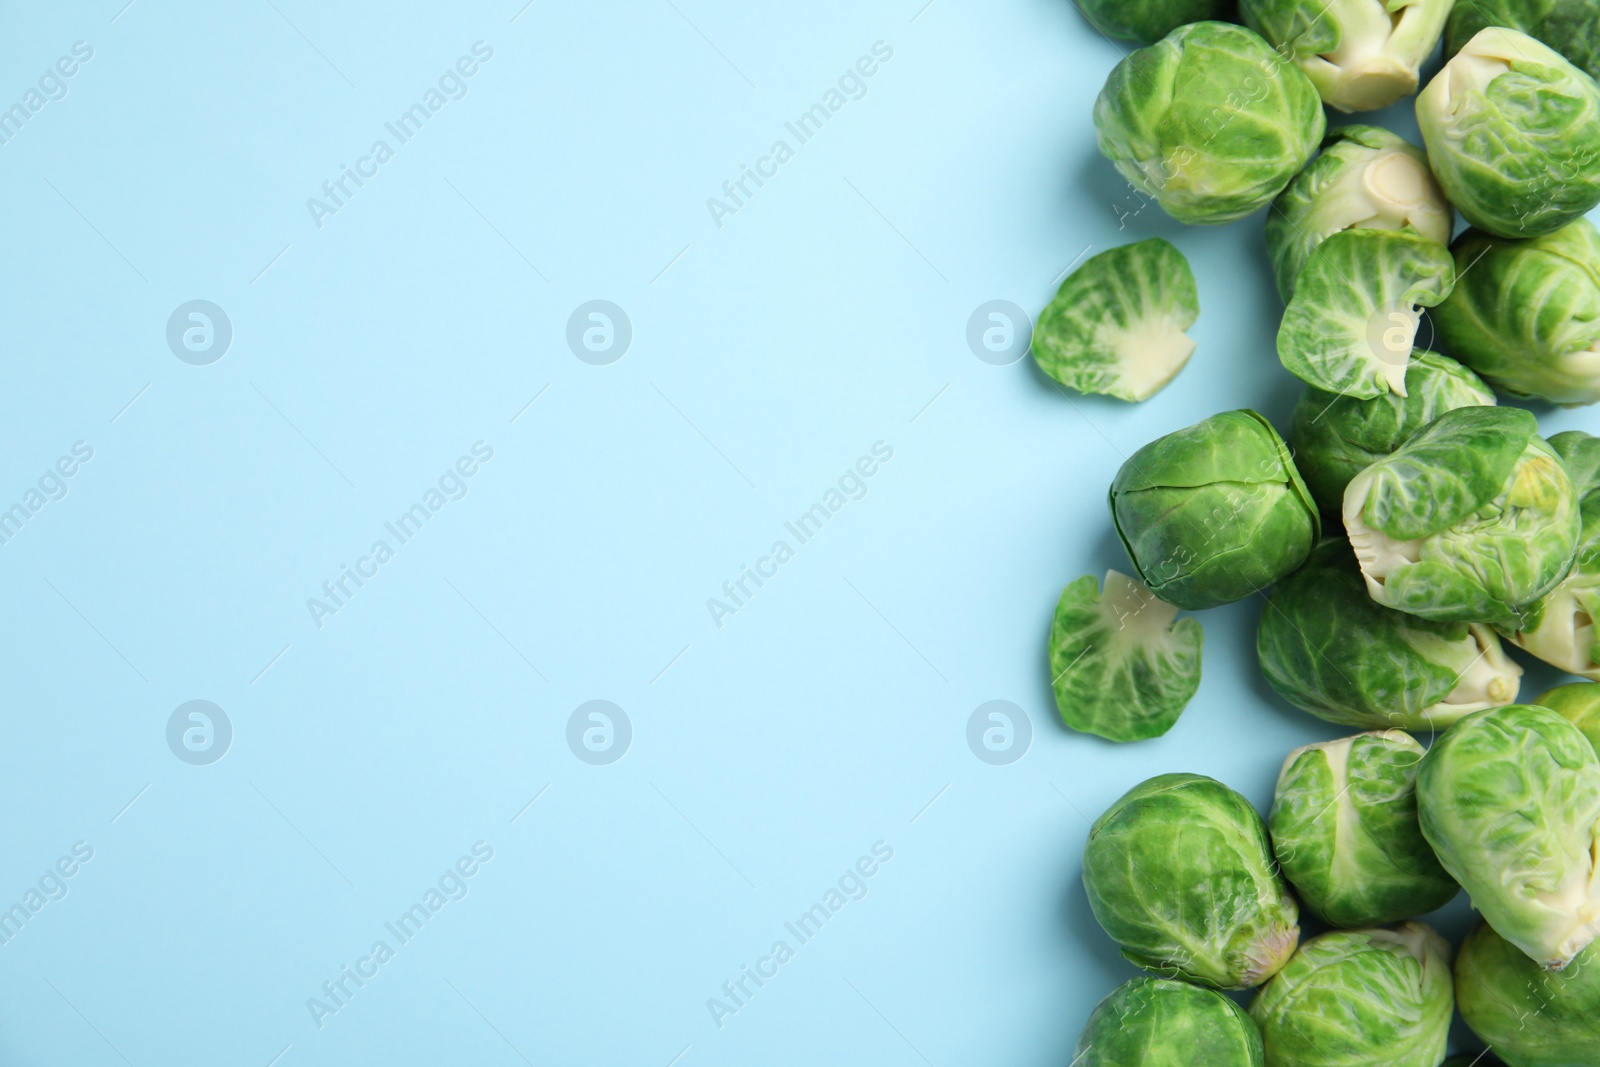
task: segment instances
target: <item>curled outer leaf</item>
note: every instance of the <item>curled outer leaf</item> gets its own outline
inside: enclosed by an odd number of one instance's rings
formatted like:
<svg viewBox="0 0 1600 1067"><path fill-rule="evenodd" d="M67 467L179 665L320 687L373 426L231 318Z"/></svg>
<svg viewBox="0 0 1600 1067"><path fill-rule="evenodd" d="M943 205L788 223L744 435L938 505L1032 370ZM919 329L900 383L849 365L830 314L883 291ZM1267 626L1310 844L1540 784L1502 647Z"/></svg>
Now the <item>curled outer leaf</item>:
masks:
<svg viewBox="0 0 1600 1067"><path fill-rule="evenodd" d="M1328 392L1369 399L1387 391L1406 395L1405 373L1411 360L1420 313L1418 307L1432 307L1444 299L1455 285L1455 264L1446 247L1408 231L1348 230L1333 234L1313 251L1298 278L1277 336L1277 350L1283 366L1306 383Z"/></svg>
<svg viewBox="0 0 1600 1067"><path fill-rule="evenodd" d="M1560 458L1536 433L1535 418L1519 409L1467 406L1443 414L1394 453L1362 471L1345 490L1343 521L1374 601L1424 618L1520 626L1532 607L1568 573L1575 557L1580 527L1576 495Z"/></svg>
<svg viewBox="0 0 1600 1067"><path fill-rule="evenodd" d="M1131 401L1143 401L1164 387L1185 366L1196 345L1185 333L1200 313L1194 276L1184 255L1162 238L1152 238L1108 250L1089 259L1065 279L1054 299L1040 315L1033 334L1032 351L1039 367L1060 383L1081 392L1103 394Z"/></svg>

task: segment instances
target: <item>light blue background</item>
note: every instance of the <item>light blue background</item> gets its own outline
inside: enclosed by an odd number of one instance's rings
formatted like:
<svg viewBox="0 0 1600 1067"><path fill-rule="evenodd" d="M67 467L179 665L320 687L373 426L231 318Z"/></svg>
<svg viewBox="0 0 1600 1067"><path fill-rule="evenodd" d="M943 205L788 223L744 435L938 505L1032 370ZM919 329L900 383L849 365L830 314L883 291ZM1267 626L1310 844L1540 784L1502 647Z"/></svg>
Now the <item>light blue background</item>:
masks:
<svg viewBox="0 0 1600 1067"><path fill-rule="evenodd" d="M1089 107L1118 53L1063 0L831 0L782 6L687 0L314 4L99 1L0 7L0 100L9 105L79 40L94 56L0 152L5 340L0 505L9 506L80 439L95 455L0 553L6 746L0 904L17 900L78 840L95 855L0 952L0 1064L165 1063L1064 1064L1091 1005L1131 973L1089 917L1077 876L1088 821L1136 780L1173 769L1213 774L1265 806L1285 752L1340 732L1283 707L1253 663L1254 603L1209 612L1204 684L1184 719L1163 739L1124 748L1069 734L1055 722L1042 649L1056 595L1070 578L1123 564L1104 512L1104 488L1127 452L1223 408L1255 406L1282 422L1298 390L1272 354L1278 313L1255 218L1220 230L1183 229L1150 208L1118 225L1128 190L1094 150ZM999 298L1036 312L1079 254L1157 233L1174 239L1195 264L1203 305L1194 360L1175 385L1142 406L1065 396L1024 361L1001 368L977 360L963 338L973 308ZM305 605L478 440L495 458L320 630ZM894 457L738 614L714 626L705 603L880 440ZM879 840L894 859L722 1029L705 1006ZM494 859L320 1029L306 1005L478 840ZM479 40L494 58L321 229L305 206ZM705 204L881 40L894 58L736 214L717 226ZM214 700L232 719L232 750L210 767L180 763L164 741L167 716L189 699ZM965 745L967 717L989 699L1014 700L1032 717L1032 749L1010 767L982 764ZM624 307L635 335L621 362L593 367L566 348L567 316L596 297ZM590 767L566 746L567 716L591 698L624 707L635 735L621 762ZM232 348L209 367L180 363L164 341L172 309L198 297L227 310Z"/></svg>

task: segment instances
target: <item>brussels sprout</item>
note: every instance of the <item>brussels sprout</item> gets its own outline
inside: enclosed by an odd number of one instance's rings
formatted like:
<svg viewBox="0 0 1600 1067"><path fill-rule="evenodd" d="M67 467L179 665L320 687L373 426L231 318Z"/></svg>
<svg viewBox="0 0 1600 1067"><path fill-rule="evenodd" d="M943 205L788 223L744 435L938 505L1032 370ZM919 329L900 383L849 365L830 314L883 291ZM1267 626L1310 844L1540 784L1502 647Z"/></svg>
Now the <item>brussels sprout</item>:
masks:
<svg viewBox="0 0 1600 1067"><path fill-rule="evenodd" d="M1600 945L1590 947L1576 957L1572 965L1560 971L1544 970L1486 924L1480 924L1464 940L1454 969L1457 1002L1466 1024L1511 1067L1593 1067L1600 1059Z"/></svg>
<svg viewBox="0 0 1600 1067"><path fill-rule="evenodd" d="M1600 753L1600 682L1581 682L1559 686L1547 691L1531 703L1556 711L1579 729L1596 749Z"/></svg>
<svg viewBox="0 0 1600 1067"><path fill-rule="evenodd" d="M1473 36L1417 97L1416 113L1432 169L1452 203L1472 225L1500 237L1532 238L1558 230L1600 203L1600 87L1556 52L1516 29L1488 28Z"/></svg>
<svg viewBox="0 0 1600 1067"><path fill-rule="evenodd" d="M1306 941L1277 976L1261 990L1249 1009L1261 1028L1268 1067L1436 1067L1445 1056L1453 1003L1448 944L1427 925L1409 921L1393 928L1330 932Z"/></svg>
<svg viewBox="0 0 1600 1067"><path fill-rule="evenodd" d="M1331 925L1343 927L1379 925L1434 910L1455 897L1459 887L1441 867L1421 833L1416 808L1415 773L1425 749L1407 733L1395 730L1360 734L1353 737L1305 746L1291 753L1280 771L1268 824L1274 851L1283 872L1306 907Z"/></svg>
<svg viewBox="0 0 1600 1067"><path fill-rule="evenodd" d="M1467 407L1445 412L1394 452L1366 469L1346 487L1343 521L1374 601L1429 619L1518 625L1529 608L1566 576L1575 556L1580 518L1573 487L1559 457L1537 434L1536 418L1524 410L1501 407Z"/></svg>
<svg viewBox="0 0 1600 1067"><path fill-rule="evenodd" d="M1156 596L1189 611L1230 603L1260 590L1301 565L1320 535L1320 517L1279 435L1266 419L1252 410L1221 413L1142 447L1122 465L1111 486L1110 503L1115 526L1141 578Z"/></svg>
<svg viewBox="0 0 1600 1067"><path fill-rule="evenodd" d="M1298 942L1297 905L1276 873L1263 820L1245 798L1214 779L1192 774L1165 774L1145 781L1122 796L1092 826L1083 856L1083 880L1094 916L1132 963L1163 974L1221 989L1241 989L1255 986L1279 970Z"/></svg>
<svg viewBox="0 0 1600 1067"><path fill-rule="evenodd" d="M1489 26L1499 26L1519 30L1556 50L1577 67L1600 80L1600 24L1591 0L1463 0L1453 6L1445 31L1445 55L1450 57L1481 30Z"/></svg>
<svg viewBox="0 0 1600 1067"><path fill-rule="evenodd" d="M1071 728L1117 741L1132 741L1163 735L1175 723L1199 685L1203 634L1199 621L1190 618L1174 623L1178 609L1156 598L1143 584L1113 570L1106 574L1103 596L1093 576L1084 576L1068 585L1059 599L1049 642L1049 659L1056 702L1063 721Z"/></svg>
<svg viewBox="0 0 1600 1067"><path fill-rule="evenodd" d="M1384 108L1417 90L1420 63L1432 54L1439 41L1453 0L1281 0L1240 0L1245 23L1290 56L1296 66L1310 78L1327 104L1346 113Z"/></svg>
<svg viewBox="0 0 1600 1067"><path fill-rule="evenodd" d="M1359 727L1443 730L1468 713L1514 701L1523 669L1506 656L1492 627L1460 622L1435 622L1382 606L1370 597L1348 542L1329 539L1316 548L1306 565L1277 584L1262 614L1257 634L1258 659L1265 679L1288 703L1330 722Z"/></svg>
<svg viewBox="0 0 1600 1067"><path fill-rule="evenodd" d="M1184 333L1200 313L1194 277L1184 255L1162 238L1152 238L1108 250L1089 259L1064 281L1055 297L1040 315L1033 334L1032 352L1040 368L1060 383L1081 392L1103 394L1131 401L1143 401L1164 387L1186 364L1196 344Z"/></svg>
<svg viewBox="0 0 1600 1067"><path fill-rule="evenodd" d="M1141 976L1125 982L1098 1004L1079 1037L1072 1062L1076 1067L1264 1067L1260 1032L1252 1018L1224 995L1185 982Z"/></svg>
<svg viewBox="0 0 1600 1067"><path fill-rule="evenodd" d="M1134 187L1157 200L1171 216L1186 223L1215 224L1239 219L1267 205L1313 155L1327 123L1314 85L1252 31L1222 22L1207 21L1181 26L1156 44L1133 52L1114 68L1097 100L1093 114L1099 149Z"/></svg>
<svg viewBox="0 0 1600 1067"><path fill-rule="evenodd" d="M1444 412L1460 407L1495 405L1494 393L1471 371L1443 355L1418 349L1406 371L1404 394L1387 392L1368 399L1343 396L1307 386L1291 415L1288 439L1297 467L1316 501L1326 511L1338 514L1347 484L1368 465L1396 450L1418 430Z"/></svg>
<svg viewBox="0 0 1600 1067"><path fill-rule="evenodd" d="M1078 0L1077 5L1090 23L1107 36L1148 45L1157 42L1179 26L1206 20L1228 20L1236 8L1233 0Z"/></svg>
<svg viewBox="0 0 1600 1067"><path fill-rule="evenodd" d="M1422 151L1387 130L1367 125L1351 125L1330 130L1322 144L1322 153L1292 180L1267 216L1265 234L1279 292L1286 304L1293 293L1295 279L1314 248L1332 234L1349 229L1403 230L1409 227L1430 241L1448 245L1454 217Z"/></svg>
<svg viewBox="0 0 1600 1067"><path fill-rule="evenodd" d="M1576 488L1581 519L1581 531L1576 561L1569 575L1529 611L1519 631L1507 634L1511 641L1550 665L1600 681L1600 635L1594 621L1600 617L1600 440L1579 431L1569 431L1553 436L1548 444L1561 457Z"/></svg>
<svg viewBox="0 0 1600 1067"><path fill-rule="evenodd" d="M1449 350L1498 389L1514 395L1540 398L1568 406L1600 401L1600 231L1582 217L1561 229L1530 240L1506 240L1470 228L1451 245L1461 282L1433 313L1439 336Z"/></svg>
<svg viewBox="0 0 1600 1067"><path fill-rule="evenodd" d="M1419 306L1433 307L1448 295L1455 283L1455 266L1447 247L1407 231L1354 229L1333 234L1314 249L1301 272L1277 333L1277 350L1283 366L1306 383L1326 391L1362 398L1374 398L1388 391L1405 396L1405 380L1420 316Z"/></svg>
<svg viewBox="0 0 1600 1067"><path fill-rule="evenodd" d="M1595 869L1596 848L1600 848L1600 757L1577 727L1547 707L1512 705L1471 714L1442 735L1423 759L1416 777L1421 829L1444 867L1468 891L1474 906L1496 930L1543 967L1562 969L1600 933L1600 880Z"/></svg>

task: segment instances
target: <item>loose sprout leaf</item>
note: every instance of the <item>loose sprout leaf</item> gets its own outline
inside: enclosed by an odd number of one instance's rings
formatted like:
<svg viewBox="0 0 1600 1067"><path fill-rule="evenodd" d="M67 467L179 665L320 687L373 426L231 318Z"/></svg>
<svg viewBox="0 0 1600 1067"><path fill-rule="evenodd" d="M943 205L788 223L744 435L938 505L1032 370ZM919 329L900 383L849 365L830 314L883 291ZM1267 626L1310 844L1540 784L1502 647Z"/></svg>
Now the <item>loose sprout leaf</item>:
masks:
<svg viewBox="0 0 1600 1067"><path fill-rule="evenodd" d="M1359 229L1336 232L1315 249L1300 274L1277 336L1277 350L1284 367L1307 383L1329 392L1369 399L1389 390L1404 396L1406 370L1411 358L1418 320L1417 306L1432 307L1449 293L1455 282L1455 265L1446 247L1413 233Z"/></svg>
<svg viewBox="0 0 1600 1067"><path fill-rule="evenodd" d="M1497 388L1513 395L1539 398L1566 405L1585 404L1600 400L1600 231L1582 217L1555 232L1528 240L1509 240L1470 228L1451 245L1458 271L1459 283L1432 315L1440 338L1448 349Z"/></svg>
<svg viewBox="0 0 1600 1067"><path fill-rule="evenodd" d="M1460 407L1495 405L1495 394L1470 370L1437 353L1417 349L1406 372L1406 395L1386 392L1373 398L1346 397L1307 386L1291 415L1288 437L1297 467L1316 500L1325 511L1338 513L1347 484L1367 466L1395 451L1424 426L1447 411Z"/></svg>
<svg viewBox="0 0 1600 1067"><path fill-rule="evenodd" d="M1142 583L1112 570L1106 575L1103 593L1091 575L1069 583L1058 601L1049 643L1049 657L1054 693L1061 717L1069 727L1116 741L1131 741L1159 736L1169 731L1193 696L1200 681L1203 632L1197 619L1176 620L1177 608L1156 598Z"/></svg>
<svg viewBox="0 0 1600 1067"><path fill-rule="evenodd" d="M1388 608L1371 599L1348 542L1331 538L1318 546L1305 566L1277 584L1262 611L1256 645L1261 672L1275 691L1292 705L1329 722L1371 729L1443 730L1468 713L1515 701L1522 669L1505 655L1493 628L1459 622L1434 622Z"/></svg>
<svg viewBox="0 0 1600 1067"><path fill-rule="evenodd" d="M1289 754L1277 780L1269 824L1275 855L1304 905L1333 926L1352 927L1389 923L1440 908L1457 894L1458 886L1436 860L1418 825L1415 789L1416 768L1426 750L1408 734L1394 729L1305 746Z"/></svg>
<svg viewBox="0 0 1600 1067"><path fill-rule="evenodd" d="M1310 159L1325 130L1326 120L1314 85L1252 31L1224 22L1203 21L1179 27L1155 45L1135 51L1115 66L1095 104L1094 121L1099 149L1136 190L1157 200L1172 217L1191 224L1219 224L1241 218L1266 206Z"/></svg>
<svg viewBox="0 0 1600 1067"><path fill-rule="evenodd" d="M1561 971L1546 970L1483 922L1464 939L1455 968L1457 1004L1471 1031L1502 1056L1507 1063L1530 1067L1595 1064L1595 1050L1600 1048L1600 945L1592 945ZM1448 1061L1444 1067L1499 1067L1499 1061L1486 1054L1472 1063Z"/></svg>
<svg viewBox="0 0 1600 1067"><path fill-rule="evenodd" d="M1143 401L1166 385L1186 364L1196 345L1185 333L1198 317L1199 305L1193 273L1182 253L1162 238L1152 238L1106 251L1087 260L1064 281L1054 299L1040 315L1033 334L1032 352L1040 367L1055 380L1080 392L1104 394L1131 401Z"/></svg>
<svg viewBox="0 0 1600 1067"><path fill-rule="evenodd" d="M1407 922L1395 927L1331 932L1308 940L1276 977L1260 991L1249 1010L1260 1026L1273 1067L1378 1067L1436 1067L1445 1056L1454 1003L1448 942L1422 923Z"/></svg>
<svg viewBox="0 0 1600 1067"><path fill-rule="evenodd" d="M1476 227L1501 237L1532 238L1558 230L1600 203L1600 86L1557 53L1521 31L1488 27L1469 40L1416 98L1416 114L1432 168L1453 205Z"/></svg>
<svg viewBox="0 0 1600 1067"><path fill-rule="evenodd" d="M1094 916L1131 962L1156 972L1220 989L1243 989L1259 984L1283 965L1299 939L1297 904L1276 872L1263 819L1243 796L1210 777L1176 772L1149 779L1125 793L1091 826L1083 857L1083 881Z"/></svg>
<svg viewBox="0 0 1600 1067"><path fill-rule="evenodd" d="M1563 968L1600 933L1600 880L1594 866L1600 851L1600 757L1578 728L1550 708L1514 704L1469 715L1436 740L1418 769L1417 786L1421 828L1442 864L1470 894L1474 906L1499 933L1544 967Z"/></svg>
<svg viewBox="0 0 1600 1067"><path fill-rule="evenodd" d="M1293 292L1295 280L1312 251L1333 233L1351 229L1412 230L1442 245L1449 243L1454 216L1421 150L1385 129L1364 125L1350 125L1330 130L1323 142L1321 153L1294 179L1275 202L1265 221L1265 237L1280 295L1287 304Z"/></svg>
<svg viewBox="0 0 1600 1067"><path fill-rule="evenodd" d="M1416 91L1420 64L1438 44L1452 0L1263 0L1240 0L1245 21L1269 41L1288 51L1297 67L1312 80L1326 104L1347 112L1383 108Z"/></svg>

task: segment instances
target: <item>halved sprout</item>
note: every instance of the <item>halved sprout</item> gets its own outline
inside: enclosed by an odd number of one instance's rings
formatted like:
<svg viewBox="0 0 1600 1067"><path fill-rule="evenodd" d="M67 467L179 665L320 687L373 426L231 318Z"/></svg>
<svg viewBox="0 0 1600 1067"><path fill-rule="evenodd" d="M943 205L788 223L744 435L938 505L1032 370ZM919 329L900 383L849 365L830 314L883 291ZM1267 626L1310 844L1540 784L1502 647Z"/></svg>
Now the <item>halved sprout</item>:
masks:
<svg viewBox="0 0 1600 1067"><path fill-rule="evenodd" d="M1600 86L1558 53L1518 30L1490 27L1475 34L1417 96L1416 114L1432 168L1452 203L1472 225L1501 237L1532 238L1558 230L1600 203Z"/></svg>
<svg viewBox="0 0 1600 1067"><path fill-rule="evenodd" d="M1297 279L1277 336L1277 350L1283 366L1306 383L1328 392L1369 399L1387 392L1406 395L1405 380L1420 317L1419 307L1432 307L1444 299L1455 285L1455 265L1446 247L1412 232L1356 229L1333 234L1314 249Z"/></svg>
<svg viewBox="0 0 1600 1067"><path fill-rule="evenodd" d="M1548 664L1593 680L1600 680L1600 541L1600 440L1578 430L1553 435L1548 444L1564 463L1578 497L1581 526L1576 562L1566 577L1527 612L1519 630L1508 631L1507 639Z"/></svg>
<svg viewBox="0 0 1600 1067"><path fill-rule="evenodd" d="M1289 754L1280 772L1268 825L1276 858L1304 905L1333 926L1350 927L1389 923L1439 908L1455 896L1459 887L1439 864L1418 825L1415 789L1416 768L1426 750L1408 733L1396 730L1368 733L1302 747Z"/></svg>
<svg viewBox="0 0 1600 1067"><path fill-rule="evenodd" d="M1241 11L1247 24L1286 52L1315 85L1326 104L1348 113L1386 107L1417 90L1420 65L1438 45L1453 0L1258 0L1241 0Z"/></svg>
<svg viewBox="0 0 1600 1067"><path fill-rule="evenodd" d="M1286 303L1292 295L1296 278L1313 250L1333 233L1351 229L1412 230L1442 245L1449 243L1454 216L1421 150L1385 129L1364 125L1351 125L1329 130L1318 157L1297 175L1276 201L1266 220L1265 235L1280 295Z"/></svg>
<svg viewBox="0 0 1600 1067"><path fill-rule="evenodd" d="M1392 454L1362 471L1345 490L1343 521L1371 595L1378 603L1429 619L1519 626L1530 608L1567 574L1576 555L1580 514L1572 484L1559 457L1538 435L1536 418L1520 408L1468 407L1445 412Z"/></svg>
<svg viewBox="0 0 1600 1067"><path fill-rule="evenodd" d="M1442 730L1469 713L1515 701L1523 670L1506 656L1492 627L1461 622L1434 622L1385 607L1370 598L1348 542L1329 539L1316 548L1305 566L1276 585L1263 611L1257 634L1258 659L1265 679L1288 703L1332 723L1374 729Z"/></svg>
<svg viewBox="0 0 1600 1067"><path fill-rule="evenodd" d="M1054 299L1040 315L1033 334L1032 352L1040 368L1060 383L1081 392L1103 394L1131 401L1143 401L1164 387L1186 364L1196 345L1185 333L1200 313L1194 276L1184 255L1163 238L1152 238L1105 251L1087 260L1064 281Z"/></svg>
<svg viewBox="0 0 1600 1067"><path fill-rule="evenodd" d="M1117 741L1133 741L1162 735L1175 723L1200 684L1203 633L1199 622L1191 617L1176 622L1177 608L1155 597L1143 583L1112 570L1106 574L1103 594L1092 575L1077 579L1064 589L1057 606L1049 642L1049 659L1056 702L1063 721L1071 728Z"/></svg>
<svg viewBox="0 0 1600 1067"><path fill-rule="evenodd" d="M1469 228L1451 246L1461 281L1433 314L1440 338L1453 354L1499 389L1514 395L1541 398L1566 406L1600 401L1600 231L1583 217L1556 231L1530 240L1508 240Z"/></svg>
<svg viewBox="0 0 1600 1067"><path fill-rule="evenodd" d="M1495 405L1495 395L1472 371L1443 355L1416 349L1405 375L1406 395L1387 392L1367 399L1337 395L1308 385L1291 415L1288 437L1300 473L1320 506L1328 512L1338 513L1347 484L1368 465L1396 450L1420 429L1444 412L1460 407Z"/></svg>
<svg viewBox="0 0 1600 1067"><path fill-rule="evenodd" d="M1242 989L1257 985L1278 971L1299 941L1298 906L1277 873L1262 818L1244 797L1221 783L1196 774L1157 775L1128 791L1093 823L1083 855L1083 882L1096 919L1130 962L1162 974L1220 989Z"/></svg>
<svg viewBox="0 0 1600 1067"><path fill-rule="evenodd" d="M1206 21L1180 26L1154 45L1133 52L1115 66L1095 103L1094 116L1098 147L1125 178L1180 222L1217 225L1241 218L1269 204L1313 155L1327 124L1316 88L1252 30L1222 22Z"/></svg>
<svg viewBox="0 0 1600 1067"><path fill-rule="evenodd" d="M1436 1067L1444 1059L1454 1003L1449 944L1424 923L1406 922L1395 927L1331 932L1308 940L1278 975L1261 990L1250 1007L1250 1014L1261 1025L1267 1063L1275 1067Z"/></svg>
<svg viewBox="0 0 1600 1067"><path fill-rule="evenodd" d="M1595 866L1600 853L1600 757L1580 730L1554 710L1529 705L1511 705L1469 715L1443 734L1424 757L1416 775L1420 827L1443 867L1467 890L1476 909L1502 935L1543 967L1561 970L1600 934L1600 875Z"/></svg>

